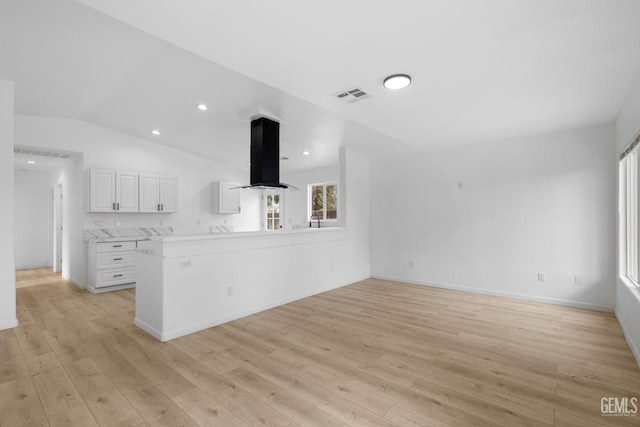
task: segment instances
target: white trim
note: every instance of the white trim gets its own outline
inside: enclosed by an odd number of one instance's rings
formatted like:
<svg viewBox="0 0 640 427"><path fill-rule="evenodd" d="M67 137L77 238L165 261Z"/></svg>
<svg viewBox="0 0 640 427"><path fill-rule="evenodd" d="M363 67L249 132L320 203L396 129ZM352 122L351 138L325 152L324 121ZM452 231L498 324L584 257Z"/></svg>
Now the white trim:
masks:
<svg viewBox="0 0 640 427"><path fill-rule="evenodd" d="M414 280L382 275L372 275L371 278L393 281L401 282L418 285L441 288L474 293L503 297L550 304L570 307L607 312L614 312L614 308L609 306L604 306L577 301L535 296L531 295L514 293L487 289L470 287L429 281Z"/></svg>
<svg viewBox="0 0 640 427"><path fill-rule="evenodd" d="M77 287L81 289L85 289L85 285L78 281L77 281L70 277L68 277L63 274L62 277L66 280L77 286Z"/></svg>
<svg viewBox="0 0 640 427"><path fill-rule="evenodd" d="M18 322L17 318L12 320L0 323L0 330L9 329L14 328L18 326Z"/></svg>
<svg viewBox="0 0 640 427"><path fill-rule="evenodd" d="M157 339L163 342L167 340L163 338L163 334L155 328L143 321L136 317L134 317L134 324Z"/></svg>
<svg viewBox="0 0 640 427"><path fill-rule="evenodd" d="M128 283L120 285L109 286L105 287L95 288L91 286L90 285L86 287L87 290L93 294L97 294L114 291L128 289L135 288L135 282L131 283Z"/></svg>
<svg viewBox="0 0 640 427"><path fill-rule="evenodd" d="M628 333L622 318L617 309L614 312L617 319L621 327L624 337L632 352L638 365L640 366L640 351L635 344Z"/></svg>
<svg viewBox="0 0 640 427"><path fill-rule="evenodd" d="M219 325L251 315L305 298L322 293L348 285L348 283L330 287L322 288L300 294L299 295L274 302L237 311L231 314L214 318L182 328L162 333L155 328L136 318L134 319L134 323L160 341L164 342Z"/></svg>

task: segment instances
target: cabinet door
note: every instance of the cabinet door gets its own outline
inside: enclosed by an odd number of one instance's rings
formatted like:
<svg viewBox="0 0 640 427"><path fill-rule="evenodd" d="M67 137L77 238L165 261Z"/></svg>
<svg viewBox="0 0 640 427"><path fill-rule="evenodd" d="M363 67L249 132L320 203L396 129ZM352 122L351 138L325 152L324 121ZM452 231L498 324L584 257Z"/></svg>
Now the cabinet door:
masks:
<svg viewBox="0 0 640 427"><path fill-rule="evenodd" d="M152 213L159 212L160 208L160 179L159 175L139 174L139 212L143 212Z"/></svg>
<svg viewBox="0 0 640 427"><path fill-rule="evenodd" d="M220 206L220 213L232 213L230 214L240 213L240 193L238 188L232 189L234 187L238 187L238 184L231 183L225 182L219 182L220 188L219 187L220 201L219 199Z"/></svg>
<svg viewBox="0 0 640 427"><path fill-rule="evenodd" d="M126 172L118 171L115 176L116 196L116 210L119 212L138 212L138 174L134 172Z"/></svg>
<svg viewBox="0 0 640 427"><path fill-rule="evenodd" d="M90 171L89 196L89 212L114 212L115 210L116 195L115 182L115 171L109 170L99 170L93 169Z"/></svg>
<svg viewBox="0 0 640 427"><path fill-rule="evenodd" d="M161 212L168 213L174 213L178 212L178 200L179 196L178 191L178 179L174 177L161 176L160 179L160 198Z"/></svg>

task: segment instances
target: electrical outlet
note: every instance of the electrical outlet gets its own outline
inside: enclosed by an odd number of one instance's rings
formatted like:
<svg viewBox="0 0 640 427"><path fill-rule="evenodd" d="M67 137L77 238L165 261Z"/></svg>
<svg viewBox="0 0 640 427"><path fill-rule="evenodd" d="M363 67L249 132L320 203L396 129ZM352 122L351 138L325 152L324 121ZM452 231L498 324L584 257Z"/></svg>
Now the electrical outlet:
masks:
<svg viewBox="0 0 640 427"><path fill-rule="evenodd" d="M409 263L408 264L410 268L414 268L414 260L409 260Z"/></svg>
<svg viewBox="0 0 640 427"><path fill-rule="evenodd" d="M102 221L94 221L92 222L93 228L101 228L103 224Z"/></svg>
<svg viewBox="0 0 640 427"><path fill-rule="evenodd" d="M543 282L545 282L545 273L542 272L538 272L537 278L538 276L538 281Z"/></svg>
<svg viewBox="0 0 640 427"><path fill-rule="evenodd" d="M197 219L196 221L196 225L200 225L201 223L200 219Z"/></svg>
<svg viewBox="0 0 640 427"><path fill-rule="evenodd" d="M188 261L181 261L181 268L191 268L192 266L192 264L190 260L186 260Z"/></svg>
<svg viewBox="0 0 640 427"><path fill-rule="evenodd" d="M582 276L575 276L574 279L574 284L580 286L584 285L583 284L583 280Z"/></svg>
<svg viewBox="0 0 640 427"><path fill-rule="evenodd" d="M233 288L232 286L228 286L227 289L227 296L232 296L233 294Z"/></svg>

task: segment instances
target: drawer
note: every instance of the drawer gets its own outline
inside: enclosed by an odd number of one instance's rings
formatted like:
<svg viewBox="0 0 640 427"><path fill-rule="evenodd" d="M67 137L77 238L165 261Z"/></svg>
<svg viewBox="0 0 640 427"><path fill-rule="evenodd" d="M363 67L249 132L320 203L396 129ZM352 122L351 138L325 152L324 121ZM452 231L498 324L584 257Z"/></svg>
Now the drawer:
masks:
<svg viewBox="0 0 640 427"><path fill-rule="evenodd" d="M134 267L130 268L123 268L107 270L97 271L96 288L134 282Z"/></svg>
<svg viewBox="0 0 640 427"><path fill-rule="evenodd" d="M134 251L123 251L121 252L103 252L97 254L97 259L96 266L98 270L109 268L111 269L115 268L124 267L134 267Z"/></svg>
<svg viewBox="0 0 640 427"><path fill-rule="evenodd" d="M105 252L122 251L131 251L135 250L136 246L136 241L129 241L125 242L118 242L100 243L96 243L96 251L99 253Z"/></svg>

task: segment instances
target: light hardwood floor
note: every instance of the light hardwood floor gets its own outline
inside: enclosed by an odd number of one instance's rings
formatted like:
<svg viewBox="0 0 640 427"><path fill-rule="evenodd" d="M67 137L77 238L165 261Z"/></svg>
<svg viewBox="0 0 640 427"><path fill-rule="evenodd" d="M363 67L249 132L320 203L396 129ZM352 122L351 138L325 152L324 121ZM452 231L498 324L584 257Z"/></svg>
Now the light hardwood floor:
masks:
<svg viewBox="0 0 640 427"><path fill-rule="evenodd" d="M135 293L132 289L93 296L43 269L18 273L17 305L20 327L0 332L0 426L5 427L28 425L213 426L278 425L326 426L341 425L386 426L575 426L640 425L640 417L602 417L600 411L601 397L640 397L640 372L614 316L609 314L370 279L162 344L132 325Z"/></svg>

